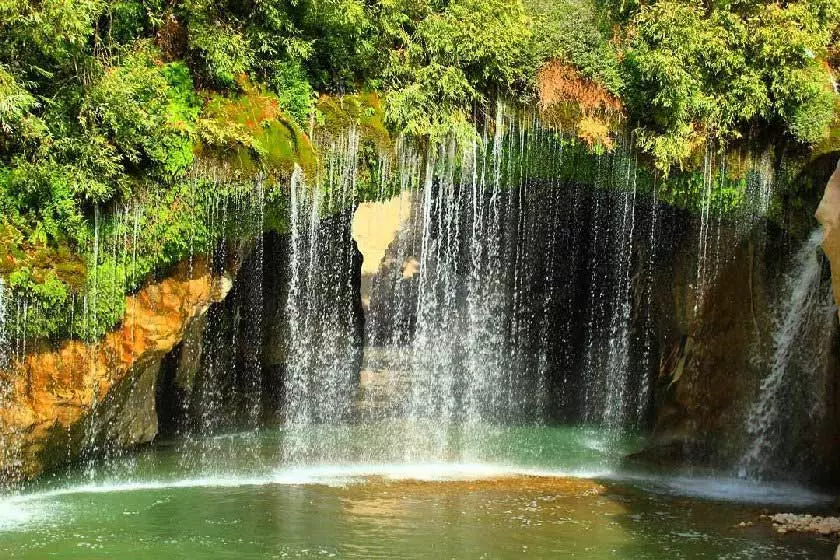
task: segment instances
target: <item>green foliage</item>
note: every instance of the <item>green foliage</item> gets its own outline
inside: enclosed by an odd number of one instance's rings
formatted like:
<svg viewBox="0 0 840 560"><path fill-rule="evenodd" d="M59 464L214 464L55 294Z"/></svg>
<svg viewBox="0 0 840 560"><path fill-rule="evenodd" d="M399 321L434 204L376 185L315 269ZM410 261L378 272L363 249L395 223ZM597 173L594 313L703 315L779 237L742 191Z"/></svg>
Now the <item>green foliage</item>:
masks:
<svg viewBox="0 0 840 560"><path fill-rule="evenodd" d="M155 16L148 11L143 2L136 0L118 0L111 3L109 14L111 21L109 32L112 38L119 44L128 44L143 37L146 31L151 28L151 19Z"/></svg>
<svg viewBox="0 0 840 560"><path fill-rule="evenodd" d="M194 255L210 254L219 242L254 236L256 222L247 217L257 214L252 182L230 183L184 180L162 190L151 185L130 206L114 205L97 210L90 241L84 251L86 273L81 285L74 284L78 271L70 269L70 262L56 268L43 268L36 258L23 261L9 275L9 285L27 304L26 316L11 317L13 328L33 338L58 338L73 337L91 341L98 339L120 322L125 312L125 295L139 288L148 277ZM54 265L63 257L61 252L47 256Z"/></svg>
<svg viewBox="0 0 840 560"><path fill-rule="evenodd" d="M192 148L191 135L199 107L186 66L180 63L160 64L154 60L154 51L144 44L140 45L124 59L122 65L106 69L104 77L90 89L80 112L80 119L86 132L92 137L101 136L114 146L121 161L130 169L142 167L159 176L172 176L183 172L192 161Z"/></svg>
<svg viewBox="0 0 840 560"><path fill-rule="evenodd" d="M526 0L525 4L528 12L533 19L535 53L539 60L560 59L575 66L584 77L594 80L602 85L614 95L620 95L623 83L617 50L609 43L611 22L604 17L604 11L592 0Z"/></svg>
<svg viewBox="0 0 840 560"><path fill-rule="evenodd" d="M18 269L9 275L9 285L16 293L25 295L28 305L26 316L25 328L32 333L52 332L58 322L52 313L58 310L63 310L68 302L69 296L67 285L59 280L53 273L49 273L41 282L34 281L29 269Z"/></svg>
<svg viewBox="0 0 840 560"><path fill-rule="evenodd" d="M206 74L214 85L230 88L235 86L237 75L244 74L251 66L253 54L245 38L234 29L219 23L202 23L197 22L190 26L190 44L205 69Z"/></svg>
<svg viewBox="0 0 840 560"><path fill-rule="evenodd" d="M725 140L740 137L754 123L777 124L799 142L814 144L824 137L833 118L835 99L828 70L823 64L832 30L840 23L837 0L788 2L783 5L756 1L707 5L697 0L658 0L630 12L621 67L624 78L623 98L640 125L640 145L653 155L663 169L684 161L709 139Z"/></svg>
<svg viewBox="0 0 840 560"><path fill-rule="evenodd" d="M316 95L313 88L300 64L293 62L275 62L270 75L269 83L272 90L277 94L281 108L294 118L298 125L306 126L315 107Z"/></svg>
<svg viewBox="0 0 840 560"><path fill-rule="evenodd" d="M0 150L10 151L17 147L21 147L29 145L43 137L46 132L46 128L43 122L31 112L39 106L37 99L29 91L16 81L15 77L0 63Z"/></svg>
<svg viewBox="0 0 840 560"><path fill-rule="evenodd" d="M315 134L335 135L344 131L351 127L357 128L364 140L369 140L380 153L385 153L393 148L393 141L385 125L385 118L382 100L379 95L373 92L343 96L324 96L319 99L317 105L317 117L318 125Z"/></svg>
<svg viewBox="0 0 840 560"><path fill-rule="evenodd" d="M623 101L636 141L664 169L695 160L699 149L747 136L758 127L805 145L823 142L838 105L827 61L836 61L840 0L554 0L231 0L39 0L0 0L0 270L28 304L26 331L33 337L78 336L92 341L114 326L123 314L124 296L150 277L194 253L206 251L240 224L235 203L223 227L211 231L206 223L222 203L244 199L255 175L274 181L297 165L316 171L320 162L304 129L327 137L351 126L362 132L359 185L363 196L378 196L383 179L377 158L392 148L394 133L424 141L473 141L476 121L486 119L494 101L532 102L537 71L551 59L598 84ZM597 183L599 170L586 146L570 143L559 176ZM696 173L670 182L672 201L690 207L702 194ZM713 203L725 208L743 203L744 183L722 179ZM269 222L283 224L282 193L270 190ZM220 175L227 186L203 178Z"/></svg>
<svg viewBox="0 0 840 560"><path fill-rule="evenodd" d="M22 222L23 230L28 232L28 242L45 244L49 242L53 243L69 239L77 243L84 243L87 238L87 230L80 202L74 195L81 190L83 194L109 192L111 186L91 176L84 176L74 166L60 164L49 160L41 160L36 163L20 161L13 167L0 175L0 190L15 213L26 217Z"/></svg>
<svg viewBox="0 0 840 560"><path fill-rule="evenodd" d="M380 69L381 65L379 49L381 45L381 36L374 19L375 14L369 7L370 3L360 0L303 0L296 6L297 18L304 35L310 38L312 50L307 62L315 82L322 90L341 93L353 90Z"/></svg>
<svg viewBox="0 0 840 560"><path fill-rule="evenodd" d="M28 73L35 71L50 71L47 67L53 64L60 64L83 54L91 37L96 33L95 25L106 4L104 0L44 0L40 2L22 2L14 0L0 0L0 38L2 58L8 61L14 60L17 67Z"/></svg>
<svg viewBox="0 0 840 560"><path fill-rule="evenodd" d="M391 52L388 71L390 90L387 99L387 119L395 127L411 135L426 135L439 138L452 133L461 138L473 134L469 119L473 104L486 102L486 95L511 96L526 89L536 69L530 48L532 32L521 1L515 0L454 0L441 11L414 8L410 13L422 15L422 19L415 21L390 15L385 21L401 23L393 32L400 47Z"/></svg>
<svg viewBox="0 0 840 560"><path fill-rule="evenodd" d="M270 82L278 62L300 62L311 54L311 41L301 37L301 31L293 18L299 7L293 10L291 5L271 0L259 0L249 3L208 0L187 0L178 6L178 16L186 24L189 40L189 51L192 64L200 76L211 86L224 89L236 89L238 76L244 74L257 75Z"/></svg>

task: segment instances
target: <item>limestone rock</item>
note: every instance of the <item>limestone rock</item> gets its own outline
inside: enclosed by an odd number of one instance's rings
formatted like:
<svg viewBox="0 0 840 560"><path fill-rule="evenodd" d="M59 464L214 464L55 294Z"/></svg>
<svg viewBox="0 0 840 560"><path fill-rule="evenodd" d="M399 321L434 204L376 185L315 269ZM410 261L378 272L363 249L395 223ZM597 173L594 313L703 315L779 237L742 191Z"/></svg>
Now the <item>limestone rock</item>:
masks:
<svg viewBox="0 0 840 560"><path fill-rule="evenodd" d="M836 517L823 517L804 514L780 513L763 517L769 519L773 524L773 528L780 533L794 532L813 533L825 536L840 535L840 518Z"/></svg>
<svg viewBox="0 0 840 560"><path fill-rule="evenodd" d="M388 249L409 222L414 201L410 190L405 190L388 200L379 202L368 202L359 204L354 213L352 225L352 236L363 256L361 271L362 276L361 289L363 306L367 310L370 302L372 287L372 279L378 273L386 258Z"/></svg>
<svg viewBox="0 0 840 560"><path fill-rule="evenodd" d="M832 275L832 289L835 301L840 307L840 161L838 166L828 181L822 198L816 212L816 218L823 227L824 235L822 246L830 264Z"/></svg>
<svg viewBox="0 0 840 560"><path fill-rule="evenodd" d="M0 407L0 480L27 479L65 463L83 451L86 446L107 444L121 447L151 441L157 433L157 418L155 410L155 385L161 360L183 338L186 327L213 303L226 294L225 284L212 276L206 263L179 266L169 278L148 285L126 300L126 311L121 325L93 345L77 340L66 341L57 348L44 347L29 353L0 374L11 386Z"/></svg>

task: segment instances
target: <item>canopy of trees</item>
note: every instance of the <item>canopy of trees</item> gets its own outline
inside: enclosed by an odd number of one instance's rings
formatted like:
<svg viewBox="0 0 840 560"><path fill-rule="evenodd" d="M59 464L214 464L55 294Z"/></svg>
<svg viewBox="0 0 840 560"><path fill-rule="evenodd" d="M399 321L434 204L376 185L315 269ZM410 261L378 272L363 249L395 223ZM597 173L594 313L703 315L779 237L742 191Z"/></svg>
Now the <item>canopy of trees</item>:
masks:
<svg viewBox="0 0 840 560"><path fill-rule="evenodd" d="M838 100L831 67L838 59L840 0L45 0L38 1L0 0L0 244L79 248L90 242L94 209L144 191L176 190L190 169L199 147L227 142L248 145L247 135L234 119L220 120L214 98L237 95L250 87L271 95L294 127L307 128L311 119L318 120L317 95L377 91L384 101L385 122L392 132L437 139L453 135L460 140L473 133L473 123L497 96L526 104L538 101L538 75L572 86L553 91L594 94L635 133L636 142L663 170L681 164L710 140L731 141L757 130L767 130L807 147L823 141L835 119ZM579 128L589 143L604 136L603 124L587 117ZM32 285L50 285L44 278Z"/></svg>
<svg viewBox="0 0 840 560"><path fill-rule="evenodd" d="M288 113L303 124L311 117L316 91L340 93L373 89L386 93L389 126L414 135L440 135L460 130L478 107L495 95L526 100L534 95L537 72L549 59L558 59L621 99L642 146L664 164L680 163L695 146L710 138L734 138L753 127L773 127L806 145L821 141L833 119L837 100L828 61L836 54L840 0L649 0L458 0L44 0L40 2L0 1L0 164L13 192L33 194L48 183L72 177L71 195L80 201L103 201L126 187L126 174L174 175L190 164L190 143L200 132L195 125L203 104L193 90L237 90L240 75L275 91Z"/></svg>

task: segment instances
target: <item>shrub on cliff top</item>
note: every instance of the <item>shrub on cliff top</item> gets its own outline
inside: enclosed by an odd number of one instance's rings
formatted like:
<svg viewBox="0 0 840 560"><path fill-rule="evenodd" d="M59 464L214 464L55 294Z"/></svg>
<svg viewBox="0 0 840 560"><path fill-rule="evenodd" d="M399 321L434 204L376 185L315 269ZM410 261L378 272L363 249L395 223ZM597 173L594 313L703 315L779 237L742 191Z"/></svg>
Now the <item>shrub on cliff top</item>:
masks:
<svg viewBox="0 0 840 560"><path fill-rule="evenodd" d="M638 124L640 145L653 155L663 169L686 160L694 150L709 139L726 140L740 137L758 123L777 127L801 143L814 144L826 135L834 114L836 95L831 88L831 76L824 63L831 34L840 21L840 2L836 0L794 1L781 4L754 0L731 3L705 2L697 0L658 0L642 4L611 3L619 17L627 17L620 43L621 67L624 83L621 95Z"/></svg>
<svg viewBox="0 0 840 560"><path fill-rule="evenodd" d="M486 95L509 96L526 90L532 80L536 69L531 50L531 25L519 0L455 0L440 11L433 10L430 4L414 13L414 20L405 12L394 32L396 47L392 52L388 70L390 90L387 99L386 118L393 126L411 135L427 135L438 137L453 133L461 137L473 134L468 116L474 103L485 101Z"/></svg>
<svg viewBox="0 0 840 560"><path fill-rule="evenodd" d="M89 91L81 107L79 117L87 134L92 137L103 137L115 148L121 162L129 171L141 168L158 177L169 177L183 172L192 162L192 140L194 125L200 106L193 89L189 72L182 63L163 64L158 58L159 53L148 44L140 42L121 60L121 64L106 68L103 77Z"/></svg>

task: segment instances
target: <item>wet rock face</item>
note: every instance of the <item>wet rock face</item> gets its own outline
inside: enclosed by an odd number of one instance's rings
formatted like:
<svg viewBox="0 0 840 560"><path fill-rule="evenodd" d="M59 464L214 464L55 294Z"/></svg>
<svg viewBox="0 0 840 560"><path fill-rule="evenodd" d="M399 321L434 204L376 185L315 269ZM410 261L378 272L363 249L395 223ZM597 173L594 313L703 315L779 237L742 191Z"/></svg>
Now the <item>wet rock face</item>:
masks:
<svg viewBox="0 0 840 560"><path fill-rule="evenodd" d="M225 296L225 285L211 273L206 263L195 262L190 266L179 266L169 278L149 285L127 299L125 316L120 327L93 345L78 341L66 341L57 348L42 348L32 352L0 374L8 377L12 386L0 410L0 448L0 472L6 480L25 479L53 469L80 455L86 448L123 447L151 441L157 433L157 414L155 408L155 388L161 361L183 337L186 328L195 318L205 314L210 305Z"/></svg>
<svg viewBox="0 0 840 560"><path fill-rule="evenodd" d="M800 249L802 243L771 224L760 224L744 233L733 224L720 229L721 249L716 269L700 301L696 295L696 268L691 257L691 235L678 242L657 267L657 296L654 301L659 355L653 412L653 436L648 447L630 460L666 466L701 466L750 475L762 468L762 476L830 481L840 467L837 460L837 359L832 349L837 343L837 324L832 324L830 310L818 302L798 330L792 352L783 354L785 377L780 393L784 401L778 410L785 425L758 466L746 456L760 426L754 417L764 383L777 366L779 326L785 298L791 298L787 285L792 258ZM828 298L827 278L820 281L820 303Z"/></svg>
<svg viewBox="0 0 840 560"><path fill-rule="evenodd" d="M252 249L240 255L241 263L228 295L189 323L181 340L162 361L156 388L156 405L160 437L185 436L206 437L223 430L250 430L257 426L282 422L291 345L289 297L291 240L289 235L268 230L257 250ZM364 333L364 315L361 296L362 274L362 255L353 244L346 269L341 270L342 276L331 278L332 286L345 286L349 293L352 319L353 340L362 341ZM339 246L350 241L347 220L325 220L320 235ZM350 351L351 367L358 371L361 365L361 346ZM334 306L340 302L327 297L323 305ZM318 339L312 345L324 345L326 341Z"/></svg>
<svg viewBox="0 0 840 560"><path fill-rule="evenodd" d="M655 299L656 335L660 349L659 364L654 393L653 445L635 459L673 466L692 465L717 466L734 462L742 443L737 437L743 429L743 415L761 376L761 370L753 361L754 353L762 354L761 332L769 336L772 329L769 302L772 290L767 281L769 261L764 258L774 253L755 236L742 237L737 231L722 229L721 236L726 250L702 300L698 299L696 266L692 254L693 236L689 235L677 242L656 270L658 288ZM691 231L694 225L689 222L684 227Z"/></svg>
<svg viewBox="0 0 840 560"><path fill-rule="evenodd" d="M832 288L835 301L840 308L840 161L838 166L828 181L821 201L816 212L816 218L823 227L824 235L822 246L831 266L832 276Z"/></svg>

